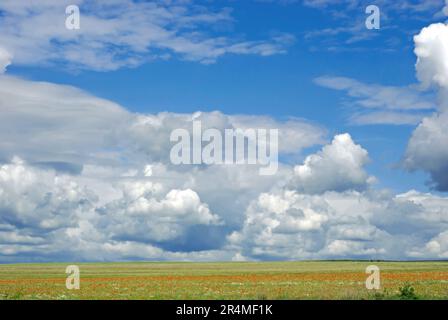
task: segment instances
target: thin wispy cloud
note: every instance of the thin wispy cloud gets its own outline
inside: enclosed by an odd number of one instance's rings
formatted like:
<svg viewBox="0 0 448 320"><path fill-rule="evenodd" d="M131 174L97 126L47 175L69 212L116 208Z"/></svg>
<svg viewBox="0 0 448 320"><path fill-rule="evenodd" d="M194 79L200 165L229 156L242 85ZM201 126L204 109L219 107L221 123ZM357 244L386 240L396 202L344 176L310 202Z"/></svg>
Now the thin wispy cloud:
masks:
<svg viewBox="0 0 448 320"><path fill-rule="evenodd" d="M388 86L373 84L366 84L350 78L342 77L322 76L313 80L318 85L327 88L344 92L348 98L343 100L344 105L350 106L352 114L349 118L351 123L363 125L368 124L379 124L414 125L419 123L421 119L436 109L436 103L434 98L429 94L420 90L417 85L411 85L406 87Z"/></svg>
<svg viewBox="0 0 448 320"><path fill-rule="evenodd" d="M70 1L20 2L7 0L0 3L0 42L2 49L14 57L14 63L21 65L42 65L60 63L71 69L115 70L124 67L134 67L154 60L179 59L209 64L227 54L268 56L285 53L287 49L294 41L294 35L278 33L261 40L244 39L244 35L226 35L225 28L235 23L229 8L222 8L213 10L206 7L183 1L167 2L163 1L139 2L124 0L111 2L97 1ZM67 6L75 4L81 7L81 25L79 30L69 30L64 27L66 18L65 10Z"/></svg>
<svg viewBox="0 0 448 320"><path fill-rule="evenodd" d="M302 5L319 10L324 14L331 17L332 23L324 24L321 28L306 31L303 36L313 50L328 50L333 52L360 51L373 50L367 43L376 39L379 43L375 50L386 52L402 49L414 32L418 32L419 27L415 29L409 28L409 21L415 21L424 24L429 20L436 20L442 18L443 0L397 1L389 1L385 0L372 2L367 0L347 0L343 1L327 0L305 0ZM368 15L364 12L369 5L375 5L380 9L381 30L366 30L365 25L365 20ZM314 45L312 40L320 42L321 46Z"/></svg>

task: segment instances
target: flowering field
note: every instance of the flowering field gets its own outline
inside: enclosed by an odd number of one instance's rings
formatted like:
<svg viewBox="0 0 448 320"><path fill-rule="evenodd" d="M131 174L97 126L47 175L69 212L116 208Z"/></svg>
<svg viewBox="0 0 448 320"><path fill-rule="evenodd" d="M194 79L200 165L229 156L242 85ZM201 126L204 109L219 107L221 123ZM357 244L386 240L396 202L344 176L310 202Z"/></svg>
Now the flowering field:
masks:
<svg viewBox="0 0 448 320"><path fill-rule="evenodd" d="M406 298L429 299L448 299L448 262L372 262L350 261L337 262L325 261L307 262L213 263L96 263L78 264L80 271L80 290L67 290L65 269L68 263L0 265L0 299L395 299ZM381 289L377 290L367 290L365 284L367 277L365 267L374 264L380 268Z"/></svg>

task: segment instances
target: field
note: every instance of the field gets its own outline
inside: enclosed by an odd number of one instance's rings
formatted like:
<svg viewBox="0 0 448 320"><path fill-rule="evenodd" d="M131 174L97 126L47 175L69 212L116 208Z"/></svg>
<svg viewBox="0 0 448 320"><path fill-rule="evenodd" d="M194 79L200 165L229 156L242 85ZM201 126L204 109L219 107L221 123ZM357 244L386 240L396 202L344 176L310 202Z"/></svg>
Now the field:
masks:
<svg viewBox="0 0 448 320"><path fill-rule="evenodd" d="M220 263L97 263L78 264L81 273L79 290L68 290L65 285L67 264L30 264L0 265L0 299L393 299L408 298L431 299L448 299L448 262L375 262L349 261L338 262L324 261L304 262ZM381 290L367 290L365 286L366 275L365 268L373 263L381 269Z"/></svg>

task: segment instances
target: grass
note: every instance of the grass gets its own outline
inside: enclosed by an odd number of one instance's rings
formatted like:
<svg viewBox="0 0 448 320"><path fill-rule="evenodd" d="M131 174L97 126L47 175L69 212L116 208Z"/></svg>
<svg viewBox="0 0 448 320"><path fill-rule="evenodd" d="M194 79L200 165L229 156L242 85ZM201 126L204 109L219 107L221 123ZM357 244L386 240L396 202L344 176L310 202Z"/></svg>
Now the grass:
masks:
<svg viewBox="0 0 448 320"><path fill-rule="evenodd" d="M448 299L448 262L380 262L350 261L307 261L309 262L208 263L78 263L81 273L81 290L67 290L65 286L66 275L65 270L68 263L0 265L0 299ZM366 278L365 269L370 264L376 264L381 270L381 290L366 290L365 285Z"/></svg>

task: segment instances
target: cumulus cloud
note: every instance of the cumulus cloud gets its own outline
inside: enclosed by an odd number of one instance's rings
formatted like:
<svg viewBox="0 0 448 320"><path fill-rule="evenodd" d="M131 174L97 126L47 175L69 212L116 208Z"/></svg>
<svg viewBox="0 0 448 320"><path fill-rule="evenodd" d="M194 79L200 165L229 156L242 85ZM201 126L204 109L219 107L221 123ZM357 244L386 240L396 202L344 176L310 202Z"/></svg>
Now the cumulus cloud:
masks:
<svg viewBox="0 0 448 320"><path fill-rule="evenodd" d="M234 123L244 124L249 118L243 117L238 119L218 113L184 115L170 114L133 116L119 107L102 102L126 118L123 132L134 131L133 125L143 120L146 127L141 133L142 141L129 134L125 141L134 141L139 147L123 144L118 155L130 154L135 162L111 162L82 156L81 168L76 172L61 170L56 164L43 166L41 161L32 164L16 157L0 166L0 258L1 262L73 260L230 260L356 258L399 258L420 257L429 239L435 240L427 245L432 248L425 256L443 256L443 241L437 237L448 228L448 199L414 191L396 196L387 192L371 190L370 179L364 168L368 158L368 152L355 143L348 134L338 135L320 151L307 157L302 164L294 167L282 163L277 176L261 177L255 167L218 166L179 168L171 166L161 154L165 153L161 141L168 138L167 134L156 135L166 126L189 126L191 120L201 116L207 126L223 128ZM286 131L295 136L306 136L319 128L313 127L311 131L300 132L310 124L300 125L285 124ZM96 99L78 91L85 100L77 100L81 109L87 112L89 104L94 110L99 106L87 102ZM144 150L143 138L146 128L151 142L155 144L154 149ZM255 118L256 123L283 124L265 117ZM77 130L72 130L67 138L76 140ZM49 159L57 153L48 146L50 153L46 155ZM24 153L30 159L34 159L35 153ZM98 146L94 139L93 150ZM80 132L89 131L85 126ZM151 157L161 159L154 162ZM14 136L14 129L8 136Z"/></svg>
<svg viewBox="0 0 448 320"><path fill-rule="evenodd" d="M448 26L442 23L436 23L422 29L420 33L414 37L415 47L415 53L417 57L416 69L418 78L424 86L434 85L440 87L448 87L448 63L446 58L448 54L448 41L446 40L448 36Z"/></svg>
<svg viewBox="0 0 448 320"><path fill-rule="evenodd" d="M420 258L431 257L436 257L440 259L444 259L448 258L448 231L444 231L426 243L424 247L420 248L414 248L410 251L410 255L414 257Z"/></svg>
<svg viewBox="0 0 448 320"><path fill-rule="evenodd" d="M166 195L160 194L161 185L151 183L151 182L130 182L123 185L123 197L106 205L102 208L98 209L103 215L98 223L106 227L101 231L108 234L111 239L149 241L161 242L175 239L182 235L189 226L196 225L208 225L219 224L219 218L210 211L207 204L202 203L197 193L190 189L180 190L176 189L170 190Z"/></svg>
<svg viewBox="0 0 448 320"><path fill-rule="evenodd" d="M268 179L259 176L255 169L211 166L206 169L195 168L185 171L177 171L162 163L150 163L128 170L96 165L85 165L80 174L61 173L53 169L36 167L16 158L0 167L0 258L1 262L26 261L83 260L231 260L343 258L349 257L372 258L395 258L417 257L418 249L425 247L427 240L433 238L439 243L437 236L448 229L448 199L414 191L395 196L389 193L371 190L326 191L320 194L308 194L283 186L285 181L292 178L293 168L287 166ZM363 158L367 156L365 150L351 142L353 153ZM336 171L338 162L331 164ZM327 159L332 152L325 152ZM428 246L436 248L435 242Z"/></svg>
<svg viewBox="0 0 448 320"><path fill-rule="evenodd" d="M21 159L16 158L9 164L5 164L0 167L0 208L1 213L0 220L0 224L14 226L22 228L30 228L38 232L42 232L71 226L75 224L78 216L89 210L91 203L95 200L95 196L87 190L80 186L68 176L57 176L52 172L39 170L27 167Z"/></svg>
<svg viewBox="0 0 448 320"><path fill-rule="evenodd" d="M242 228L228 235L228 247L237 252L233 258L238 259L258 260L271 259L334 259L350 257L368 259L382 259L443 257L444 253L443 236L438 236L448 229L448 198L419 192L412 190L406 193L395 195L388 191L372 189L371 183L375 179L367 174L364 167L368 160L368 153L360 146L355 144L348 134L335 136L331 144L327 145L320 151L307 157L303 164L295 167L293 175L285 186L278 185L267 192L262 193L247 206ZM425 244L429 239L434 238L432 242ZM427 246L434 250L428 252Z"/></svg>
<svg viewBox="0 0 448 320"><path fill-rule="evenodd" d="M73 177L66 175L58 175L53 171L37 169L29 166L19 158L15 158L9 164L0 165L0 261L4 262L13 261L31 261L35 255L41 260L52 259L48 256L54 256L61 258L67 248L64 242L64 231L75 227L83 220L89 220L92 216L92 210L97 199L93 192L77 182Z"/></svg>
<svg viewBox="0 0 448 320"><path fill-rule="evenodd" d="M73 171L80 171L83 164L120 165L134 165L154 161L163 161L168 164L171 145L169 138L173 129L184 128L191 133L193 120L201 120L204 129L215 128L221 131L248 126L250 122L254 128L276 128L281 132L279 139L279 152L297 154L305 148L323 142L326 133L323 128L300 119L288 119L281 121L265 116L226 115L220 112L200 112L189 114L166 113L152 114L135 114L130 112L113 102L95 97L74 87L59 85L43 82L36 82L3 75L0 79L0 107L2 114L0 121L0 159L7 160L16 155L33 163L63 168Z"/></svg>
<svg viewBox="0 0 448 320"><path fill-rule="evenodd" d="M325 76L319 77L314 80L317 85L336 90L345 91L349 98L343 102L356 110L348 117L351 124L362 125L371 124L418 125L412 134L405 153L403 162L405 167L410 170L422 170L430 174L430 180L429 185L438 191L448 191L448 152L448 133L445 125L448 120L448 66L447 62L448 50L448 25L441 23L436 23L422 29L420 33L414 37L415 47L414 51L417 57L416 68L417 77L420 81L421 86L412 85L404 87L385 86L373 84L366 84L350 78ZM433 98L433 92L424 89L435 89L438 98Z"/></svg>
<svg viewBox="0 0 448 320"><path fill-rule="evenodd" d="M440 229L436 227L433 229L441 232L433 236L433 232L431 239L422 245L410 248L407 253L410 257L419 258L433 258L446 259L448 256L448 232L447 228L448 218L446 206L448 205L448 198L419 193L415 191L411 191L401 196L411 201L419 206L427 208L427 213L425 219L433 224L441 222L442 226Z"/></svg>
<svg viewBox="0 0 448 320"><path fill-rule="evenodd" d="M408 169L415 170L423 170L429 173L431 177L431 186L440 191L448 191L448 129L446 125L448 122L448 112L443 112L424 119L414 131L408 143L404 160L405 165Z"/></svg>
<svg viewBox="0 0 448 320"><path fill-rule="evenodd" d="M192 137L193 121L200 121L202 131L212 128L217 129L223 134L226 129L278 129L279 133L278 145L277 147L280 154L296 154L305 148L324 142L326 131L325 129L302 119L297 119L293 118L280 121L269 116L227 115L215 110L214 112L196 112L192 114L181 114L165 112L154 115L138 115L135 120L123 133L130 144L138 143L140 149L155 160L161 160L168 161L170 145L165 142L169 140L170 133L175 129L181 128L187 130ZM276 141L268 141L268 146ZM147 143L148 139L154 140L151 143Z"/></svg>
<svg viewBox="0 0 448 320"><path fill-rule="evenodd" d="M130 114L115 103L94 97L73 87L41 82L35 82L7 76L0 76L0 107L2 114L0 121L0 159L11 159L15 154L26 160L37 162L64 163L81 165L89 160L96 161L100 160L111 161L115 156L112 149L115 140L114 132L118 132L123 125L130 121Z"/></svg>
<svg viewBox="0 0 448 320"><path fill-rule="evenodd" d="M434 188L441 191L448 191L448 155L447 151L448 147L448 131L445 126L448 120L448 94L448 66L447 62L448 52L448 26L444 24L439 23L433 24L423 29L414 39L417 58L416 68L417 76L424 87L433 87L438 91L439 97L438 112L430 116L423 119L412 135L408 143L404 159L405 166L411 170L423 170L429 173L431 180L430 185Z"/></svg>
<svg viewBox="0 0 448 320"><path fill-rule="evenodd" d="M363 192L352 191L338 192L327 192L321 195L306 195L288 189L274 192L262 194L248 207L244 224L241 230L231 233L228 238L229 247L247 259L330 259L347 257L377 259L416 258L416 246L425 243L427 235L435 236L448 227L446 216L447 199L415 192L394 196L388 193L375 191ZM434 254L426 254L426 257L434 257Z"/></svg>
<svg viewBox="0 0 448 320"><path fill-rule="evenodd" d="M204 63L214 63L219 57L229 54L270 56L284 53L294 40L292 35L279 33L266 40L235 40L222 34L223 26L227 26L235 22L227 8L212 10L189 1L157 1L145 2L129 0L122 0L110 2L76 0L78 1L58 0L36 2L4 0L0 4L1 13L0 20L0 43L15 56L14 62L18 64L32 65L54 63L61 63L70 69L86 69L103 71L114 70L124 67L133 67L157 59L166 60L175 57L186 60ZM79 5L81 14L80 30L68 30L65 26L66 15L65 10L68 5Z"/></svg>
<svg viewBox="0 0 448 320"><path fill-rule="evenodd" d="M136 179L114 184L110 188L114 190L112 199L107 198L110 191L98 186L98 184L108 184L105 180L94 183L84 177L61 174L52 170L35 168L16 157L11 163L2 165L0 169L0 252L7 256L22 255L23 251L52 253L60 256L64 250L73 251L70 246L76 243L74 250L80 249L82 258L92 257L96 254L90 251L102 248L113 250L122 247L128 247L130 243L142 246L147 245L143 255L148 254L148 250L158 253L162 256L163 251L154 244L179 238L191 227L197 225L217 225L221 223L218 217L211 212L207 204L203 203L196 192L190 189L170 189L162 184L140 179ZM105 258L100 256L93 259Z"/></svg>
<svg viewBox="0 0 448 320"><path fill-rule="evenodd" d="M276 175L261 178L257 166L250 165L173 166L169 160L170 143L169 138L172 129L185 128L191 132L193 120L201 120L204 128L215 128L222 131L228 128L244 128L250 124L262 128L276 128L280 130L279 147L281 154L299 154L306 148L322 142L326 134L324 129L301 119L278 120L265 116L225 115L219 112L184 114L169 113L151 114L135 114L110 101L98 98L73 87L26 80L5 75L0 77L0 107L2 114L0 121L0 218L0 242L1 261L42 261L68 259L92 260L125 259L231 259L234 253L223 249L227 233L239 228L244 219L242 213L254 198L285 180L292 170L288 165L281 164Z"/></svg>
<svg viewBox="0 0 448 320"><path fill-rule="evenodd" d="M294 175L293 184L299 190L308 193L321 193L327 191L361 190L366 188L373 178L368 175L364 169L364 167L369 160L368 152L360 146L354 143L349 134L342 134L334 137L332 143L323 147L321 151L306 158L303 164L294 167Z"/></svg>

